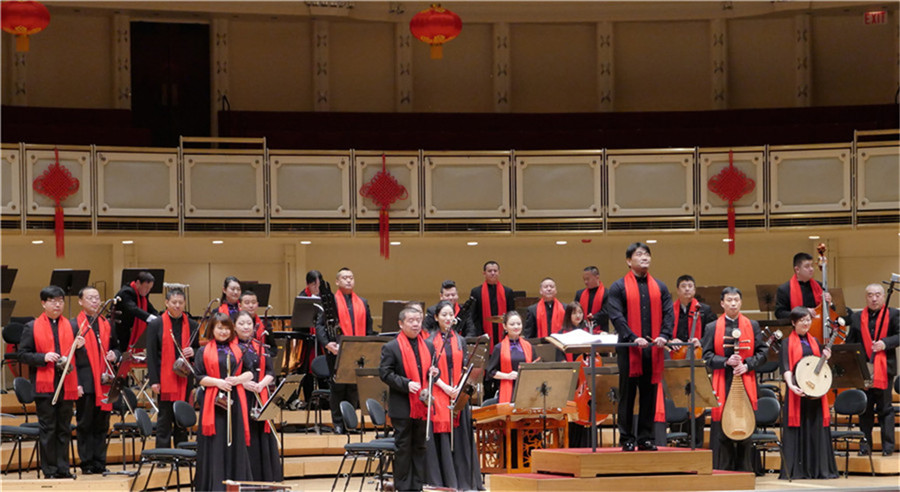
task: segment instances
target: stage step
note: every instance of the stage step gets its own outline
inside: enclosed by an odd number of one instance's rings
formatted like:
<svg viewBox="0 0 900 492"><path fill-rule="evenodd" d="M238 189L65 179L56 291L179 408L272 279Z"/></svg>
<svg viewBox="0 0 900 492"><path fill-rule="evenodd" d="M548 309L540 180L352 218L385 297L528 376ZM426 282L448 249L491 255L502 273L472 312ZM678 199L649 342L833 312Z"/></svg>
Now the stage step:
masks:
<svg viewBox="0 0 900 492"><path fill-rule="evenodd" d="M650 473L660 474L689 473L708 475L712 472L712 452L707 449L698 449L662 447L656 452L643 451L625 452L618 448L598 448L595 453L589 448L536 449L531 452L531 470L535 473L547 473L585 478L603 475L640 475Z"/></svg>
<svg viewBox="0 0 900 492"><path fill-rule="evenodd" d="M889 457L883 456L877 451L872 457L872 466L874 466L875 473L879 475L896 475L900 474L900 460L896 454ZM859 456L853 450L849 460L849 473L854 474L870 475L872 471L868 457L864 456ZM781 460L780 455L776 452L770 452L766 454L765 465L765 469L780 470L781 464ZM842 456L835 456L837 468L839 473L843 473L845 465L845 458Z"/></svg>
<svg viewBox="0 0 900 492"><path fill-rule="evenodd" d="M711 474L703 475L696 474L610 476L586 478L574 478L568 476L536 473L524 474L495 474L490 477L490 491L495 492L556 492L564 490L621 490L644 491L695 490L751 490L755 488L755 477L753 473L715 471Z"/></svg>

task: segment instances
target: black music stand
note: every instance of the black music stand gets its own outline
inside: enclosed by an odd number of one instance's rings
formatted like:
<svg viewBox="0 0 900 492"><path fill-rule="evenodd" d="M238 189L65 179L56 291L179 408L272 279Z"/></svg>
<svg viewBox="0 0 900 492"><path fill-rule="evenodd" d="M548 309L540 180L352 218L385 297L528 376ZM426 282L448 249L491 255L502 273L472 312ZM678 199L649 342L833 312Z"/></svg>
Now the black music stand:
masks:
<svg viewBox="0 0 900 492"><path fill-rule="evenodd" d="M297 296L294 300L291 322L291 328L295 331L300 331L305 330L308 334L310 328L315 326L318 315L324 310L321 304L321 299L317 297L311 297Z"/></svg>
<svg viewBox="0 0 900 492"><path fill-rule="evenodd" d="M696 287L696 292L695 296L699 301L709 305L712 312L717 315L720 315L724 313L724 308L722 308L720 300L722 290L727 286L703 286L701 287Z"/></svg>
<svg viewBox="0 0 900 492"><path fill-rule="evenodd" d="M663 382L665 383L665 391L676 406L687 408L690 416L691 442L691 448L696 449L696 416L693 410L698 407L711 408L719 406L703 361L699 359L685 359L683 360L666 360L664 364ZM699 376L695 373L698 369L702 371ZM689 354L693 357L693 351L689 349Z"/></svg>
<svg viewBox="0 0 900 492"><path fill-rule="evenodd" d="M850 344L841 344L832 346L832 355L828 362L831 367L833 379L832 384L832 389L847 388L863 388L870 384L873 378L868 367L867 358L861 344L855 343Z"/></svg>
<svg viewBox="0 0 900 492"><path fill-rule="evenodd" d="M767 319L771 319L775 308L776 296L779 285L777 284L756 284L756 290L759 310L767 312Z"/></svg>
<svg viewBox="0 0 900 492"><path fill-rule="evenodd" d="M596 383L596 394L601 396L596 399L595 420L596 423L596 416L605 414L613 416L613 443L616 443L617 424L617 415L620 396L619 385L619 372L615 361L609 364L604 360L604 365L600 367L584 367L585 375L586 378L594 376ZM600 446L602 447L602 431L598 425L598 430Z"/></svg>
<svg viewBox="0 0 900 492"><path fill-rule="evenodd" d="M90 270L56 269L52 271L49 285L61 287L65 292L65 296L72 296L77 295L80 290L88 285L90 274Z"/></svg>
<svg viewBox="0 0 900 492"><path fill-rule="evenodd" d="M536 362L539 357L541 362L556 362L556 358L557 348L544 338L528 338L527 341L531 344L534 351L534 359Z"/></svg>
<svg viewBox="0 0 900 492"><path fill-rule="evenodd" d="M16 304L15 300L6 299L2 299L0 302L0 326L4 327L10 323L11 317Z"/></svg>
<svg viewBox="0 0 900 492"><path fill-rule="evenodd" d="M124 286L137 279L138 273L145 271L154 276L154 284L149 293L162 294L165 275L165 270L156 268L127 268L122 270L121 281L121 286Z"/></svg>
<svg viewBox="0 0 900 492"><path fill-rule="evenodd" d="M425 309L425 303L421 301L388 300L383 302L382 313L382 322L380 326L380 332L392 331L396 331L399 325L399 313L407 304L412 303L420 305L424 316Z"/></svg>
<svg viewBox="0 0 900 492"><path fill-rule="evenodd" d="M249 291L253 292L257 295L258 303L259 305L264 307L269 305L271 288L271 284L265 283L261 283L257 281L241 281L240 283L242 291Z"/></svg>
<svg viewBox="0 0 900 492"><path fill-rule="evenodd" d="M369 415L368 408L365 402L370 398L380 402L383 408L388 409L388 400L389 390L387 384L380 380L379 368L359 368L355 370L357 378L357 383L359 398L361 412L364 418ZM364 422L361 428L364 432L365 427Z"/></svg>
<svg viewBox="0 0 900 492"><path fill-rule="evenodd" d="M517 409L536 408L541 408L542 432L542 447L546 449L546 428L547 414L550 409L564 409L569 401L573 399L579 371L580 363L576 362L537 362L539 363L520 364L518 370L518 377L513 389L512 402ZM563 442L557 441L561 447Z"/></svg>
<svg viewBox="0 0 900 492"><path fill-rule="evenodd" d="M483 400L484 387L483 382L485 369L489 359L488 355L489 349L489 337L486 333L478 337L469 337L465 338L467 350L467 360L474 366L465 379L473 390L470 394L463 395L461 392L457 399L457 403L454 408L454 412L459 412L466 403L471 402L479 406ZM461 384L461 388L466 386Z"/></svg>
<svg viewBox="0 0 900 492"><path fill-rule="evenodd" d="M370 336L344 336L340 342L340 346L335 363L334 374L334 382L340 384L357 384L356 368L378 368L380 364L382 346L391 339L390 337Z"/></svg>
<svg viewBox="0 0 900 492"><path fill-rule="evenodd" d="M278 409L280 422L279 431L281 438L279 442L281 448L280 453L282 469L284 468L284 429L283 410L291 396L294 392L298 391L301 382L302 376L298 374L292 374L283 379L260 410L257 420L273 420L276 409Z"/></svg>
<svg viewBox="0 0 900 492"><path fill-rule="evenodd" d="M10 294L18 271L18 269L14 268L10 268L4 264L0 269L0 294Z"/></svg>

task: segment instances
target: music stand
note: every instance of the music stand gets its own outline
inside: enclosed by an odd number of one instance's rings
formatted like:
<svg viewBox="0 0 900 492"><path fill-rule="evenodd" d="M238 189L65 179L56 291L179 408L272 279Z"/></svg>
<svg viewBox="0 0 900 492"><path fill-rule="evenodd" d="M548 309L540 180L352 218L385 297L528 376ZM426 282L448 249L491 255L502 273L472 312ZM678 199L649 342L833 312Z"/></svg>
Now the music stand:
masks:
<svg viewBox="0 0 900 492"><path fill-rule="evenodd" d="M382 322L380 326L382 333L386 328L394 332L399 325L399 313L406 305L412 302L421 306L423 314L424 316L425 308L425 303L422 301L387 300L383 302L382 311Z"/></svg>
<svg viewBox="0 0 900 492"><path fill-rule="evenodd" d="M55 286L61 287L65 292L65 296L70 296L77 295L80 290L88 285L90 274L90 270L56 269L52 271L49 284Z"/></svg>
<svg viewBox="0 0 900 492"><path fill-rule="evenodd" d="M520 409L527 408L565 408L568 401L573 399L578 377L578 373L580 364L576 362L546 362L542 363L519 364L518 378L514 387L512 399L516 408ZM540 390L546 386L546 391Z"/></svg>
<svg viewBox="0 0 900 492"><path fill-rule="evenodd" d="M0 293L5 294L10 294L18 271L18 269L14 268L10 268L4 264L0 269Z"/></svg>
<svg viewBox="0 0 900 492"><path fill-rule="evenodd" d="M832 348L832 355L828 362L831 366L833 379L832 384L832 389L843 388L863 388L872 381L873 377L870 372L867 363L867 359L861 344L854 343L835 345Z"/></svg>
<svg viewBox="0 0 900 492"><path fill-rule="evenodd" d="M269 305L270 294L271 288L271 284L265 283L261 283L257 281L241 281L241 290L254 292L257 296L258 302L259 305L264 307Z"/></svg>
<svg viewBox="0 0 900 492"><path fill-rule="evenodd" d="M355 370L357 377L357 384L361 411L364 416L369 415L368 408L365 402L370 398L380 402L387 411L388 407L388 401L389 389L386 383L381 380L378 368L359 368Z"/></svg>
<svg viewBox="0 0 900 492"><path fill-rule="evenodd" d="M309 333L309 328L315 326L316 320L319 313L323 312L323 308L321 305L321 299L317 297L310 297L299 296L295 297L292 311L291 328L296 331L304 329Z"/></svg>
<svg viewBox="0 0 900 492"><path fill-rule="evenodd" d="M280 453L282 469L284 468L284 431L283 408L293 393L299 390L301 380L302 376L298 374L292 374L283 379L260 410L257 421L266 420L272 421L277 407L280 421L279 429L279 433L281 437L279 441L280 447Z"/></svg>
<svg viewBox="0 0 900 492"><path fill-rule="evenodd" d="M526 339L532 346L534 353L533 357L536 362L539 357L541 362L556 362L556 354L558 350L556 346L546 341L545 338L529 338L531 339Z"/></svg>
<svg viewBox="0 0 900 492"><path fill-rule="evenodd" d="M165 275L165 270L156 268L127 268L122 270L121 281L121 286L127 285L136 280L139 273L145 271L154 276L154 284L149 293L162 294Z"/></svg>
<svg viewBox="0 0 900 492"><path fill-rule="evenodd" d="M842 288L838 287L833 287L828 290L832 297L832 303L834 306L834 310L839 316L847 314L845 300Z"/></svg>
<svg viewBox="0 0 900 492"><path fill-rule="evenodd" d="M357 378L355 370L359 368L378 368L380 363L382 346L391 339L390 337L370 336L365 337L351 336L344 336L341 341L334 368L335 382L339 384L356 384Z"/></svg>
<svg viewBox="0 0 900 492"><path fill-rule="evenodd" d="M767 312L767 319L771 319L771 316L774 311L777 291L779 286L776 284L760 284L756 286L756 290L759 310Z"/></svg>
<svg viewBox="0 0 900 492"><path fill-rule="evenodd" d="M668 396L676 406L685 408L698 407L714 408L719 406L703 361L699 359L694 360L693 369L696 370L693 385L691 381L691 360L685 359L683 360L666 360L663 376ZM694 400L693 405L690 399L692 387L694 391Z"/></svg>
<svg viewBox="0 0 900 492"><path fill-rule="evenodd" d="M514 309L518 311L521 310L526 309L540 301L542 299L539 297L528 297L523 295L522 297L514 297Z"/></svg>
<svg viewBox="0 0 900 492"><path fill-rule="evenodd" d="M721 292L727 286L705 286L701 287L696 287L695 299L710 306L711 311L715 314L719 315L724 313L724 309L721 305L720 298L721 300Z"/></svg>
<svg viewBox="0 0 900 492"><path fill-rule="evenodd" d="M10 323L12 313L14 309L16 304L15 300L6 299L2 299L0 302L0 320L0 326L5 326Z"/></svg>

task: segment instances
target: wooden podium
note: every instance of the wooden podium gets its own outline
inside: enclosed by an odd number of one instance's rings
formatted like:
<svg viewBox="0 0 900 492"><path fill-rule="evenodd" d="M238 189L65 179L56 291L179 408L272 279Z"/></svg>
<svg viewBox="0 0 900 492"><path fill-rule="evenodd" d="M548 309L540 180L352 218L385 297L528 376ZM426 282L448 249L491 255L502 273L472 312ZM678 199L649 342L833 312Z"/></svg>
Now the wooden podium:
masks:
<svg viewBox="0 0 900 492"><path fill-rule="evenodd" d="M576 413L576 408L572 406L551 409L546 412L539 408L518 409L510 403L492 405L475 409L472 413L475 424L476 442L482 473L527 473L531 466L531 452L536 449L549 448L564 448L568 446L568 415Z"/></svg>

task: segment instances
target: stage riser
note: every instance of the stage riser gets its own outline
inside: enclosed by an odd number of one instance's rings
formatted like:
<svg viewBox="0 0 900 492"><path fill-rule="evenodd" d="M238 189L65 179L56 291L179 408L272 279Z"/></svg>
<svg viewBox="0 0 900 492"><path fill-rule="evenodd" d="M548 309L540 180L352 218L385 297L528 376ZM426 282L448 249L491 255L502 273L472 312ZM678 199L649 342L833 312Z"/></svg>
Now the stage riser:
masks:
<svg viewBox="0 0 900 492"><path fill-rule="evenodd" d="M872 464L877 475L895 475L900 474L900 460L896 454L890 457L883 456L879 453L872 456ZM849 473L867 475L871 474L871 469L868 457L864 456L859 456L853 451L849 461ZM765 469L780 470L781 464L781 459L777 452L766 454ZM845 458L842 456L836 456L835 458L838 471L843 473L845 465Z"/></svg>
<svg viewBox="0 0 900 492"><path fill-rule="evenodd" d="M702 475L712 474L712 452L706 449L666 448L656 452L639 451L633 452L623 452L599 451L595 453L562 449L558 450L534 450L532 454L531 473L546 473L572 476L582 478L610 475L640 475L648 473L666 474L681 473L694 473Z"/></svg>
<svg viewBox="0 0 900 492"><path fill-rule="evenodd" d="M742 474L712 475L668 475L574 478L561 477L557 478L534 478L518 475L491 475L491 492L553 492L579 490L598 490L660 491L679 490L752 490L755 486L755 477L751 472Z"/></svg>

